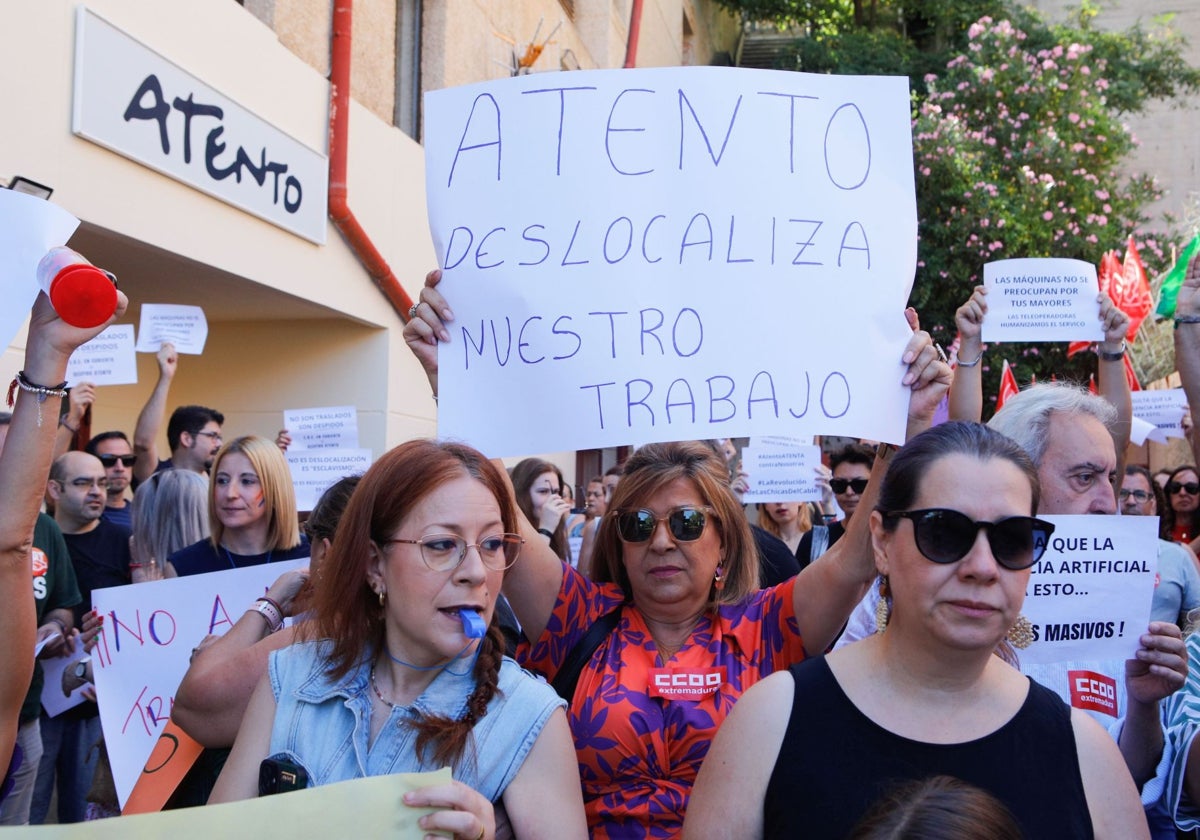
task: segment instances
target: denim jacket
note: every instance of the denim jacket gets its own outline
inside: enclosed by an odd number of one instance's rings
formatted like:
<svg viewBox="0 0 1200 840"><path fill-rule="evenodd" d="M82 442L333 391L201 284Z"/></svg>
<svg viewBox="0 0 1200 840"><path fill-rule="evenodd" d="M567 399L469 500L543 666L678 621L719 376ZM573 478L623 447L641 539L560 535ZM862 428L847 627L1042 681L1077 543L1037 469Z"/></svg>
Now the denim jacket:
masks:
<svg viewBox="0 0 1200 840"><path fill-rule="evenodd" d="M329 642L316 641L296 644L270 654L269 675L277 705L269 751L273 758L286 758L304 767L313 786L368 776L439 769L419 759L415 750L416 731L409 724L424 714L440 714L456 719L466 711L466 700L474 687L474 677L443 670L411 705L394 707L375 742L368 750L372 690L368 680L370 656L336 682L329 679L325 672ZM551 688L524 671L513 660L503 659L497 690L483 717L474 725L468 746L452 775L496 803L519 769L553 710L566 705ZM466 662L451 666L467 672Z"/></svg>

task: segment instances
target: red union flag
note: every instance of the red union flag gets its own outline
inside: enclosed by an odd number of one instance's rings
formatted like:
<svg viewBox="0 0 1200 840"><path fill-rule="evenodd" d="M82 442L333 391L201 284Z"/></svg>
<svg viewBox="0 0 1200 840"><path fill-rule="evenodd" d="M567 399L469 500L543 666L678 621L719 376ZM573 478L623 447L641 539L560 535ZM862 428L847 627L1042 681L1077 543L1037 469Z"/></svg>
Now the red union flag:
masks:
<svg viewBox="0 0 1200 840"><path fill-rule="evenodd" d="M1067 357L1069 358L1079 353L1090 349L1092 345L1092 342L1084 341L1075 341L1068 344Z"/></svg>
<svg viewBox="0 0 1200 840"><path fill-rule="evenodd" d="M1141 324L1153 308L1153 302L1145 270L1134 240L1130 235L1122 270L1113 274L1109 291L1114 304L1130 317L1130 326L1126 337L1129 342L1133 340Z"/></svg>
<svg viewBox="0 0 1200 840"><path fill-rule="evenodd" d="M1007 399L1017 394L1019 390L1014 375L1008 362L1004 360L1003 365L996 410L999 411Z"/></svg>
<svg viewBox="0 0 1200 840"><path fill-rule="evenodd" d="M1109 250L1103 255L1097 273L1098 284L1101 292L1113 296L1112 288L1114 280L1123 271L1115 250Z"/></svg>

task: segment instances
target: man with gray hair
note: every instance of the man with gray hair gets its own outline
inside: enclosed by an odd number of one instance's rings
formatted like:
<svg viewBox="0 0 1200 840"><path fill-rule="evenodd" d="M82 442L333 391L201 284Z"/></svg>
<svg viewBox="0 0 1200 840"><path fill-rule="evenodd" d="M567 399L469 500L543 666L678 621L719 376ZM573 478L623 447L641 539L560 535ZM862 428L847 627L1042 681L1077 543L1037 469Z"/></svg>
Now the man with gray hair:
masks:
<svg viewBox="0 0 1200 840"><path fill-rule="evenodd" d="M1038 470L1041 493L1038 515L1116 514L1117 458L1111 430L1118 413L1110 403L1072 384L1037 384L1008 399L987 425L1014 439L1027 451ZM1022 665L1021 671L1059 694L1066 703L1088 712L1114 734L1136 783L1142 788L1143 802L1149 806L1157 802L1162 790L1161 768L1164 740L1159 703L1183 685L1187 675L1187 659L1179 628L1171 622L1152 621L1143 635L1135 659ZM1084 672L1089 680L1099 675L1114 688L1118 702L1115 716L1096 710L1073 688Z"/></svg>

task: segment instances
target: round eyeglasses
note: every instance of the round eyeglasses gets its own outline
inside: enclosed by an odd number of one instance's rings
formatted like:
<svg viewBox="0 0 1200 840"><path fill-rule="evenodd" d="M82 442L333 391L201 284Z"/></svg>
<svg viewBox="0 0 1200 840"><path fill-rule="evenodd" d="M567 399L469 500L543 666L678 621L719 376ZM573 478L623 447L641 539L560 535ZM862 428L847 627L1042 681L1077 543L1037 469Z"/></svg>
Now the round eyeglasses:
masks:
<svg viewBox="0 0 1200 840"><path fill-rule="evenodd" d="M524 540L517 534L501 533L484 537L478 543L469 543L460 536L449 534L435 534L416 539L394 538L382 541L383 545L398 543L419 545L423 562L431 571L444 572L455 570L463 561L469 548L476 548L484 566L495 571L503 571L511 567L517 559Z"/></svg>

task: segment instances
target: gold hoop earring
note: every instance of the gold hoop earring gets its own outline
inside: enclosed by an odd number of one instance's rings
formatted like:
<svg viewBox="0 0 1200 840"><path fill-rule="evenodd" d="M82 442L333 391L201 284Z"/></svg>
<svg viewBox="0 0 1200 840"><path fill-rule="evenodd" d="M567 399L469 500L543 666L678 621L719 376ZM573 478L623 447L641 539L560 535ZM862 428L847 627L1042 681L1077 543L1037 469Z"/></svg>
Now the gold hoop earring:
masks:
<svg viewBox="0 0 1200 840"><path fill-rule="evenodd" d="M887 576L881 576L878 585L878 591L879 599L875 608L876 633L881 634L885 631L890 617L890 605L888 599L890 595L890 591Z"/></svg>
<svg viewBox="0 0 1200 840"><path fill-rule="evenodd" d="M385 607L386 597L386 591L381 589L377 592L380 609L381 608Z"/></svg>
<svg viewBox="0 0 1200 840"><path fill-rule="evenodd" d="M1014 647L1018 649L1026 649L1035 641L1033 624L1023 614L1019 614L1006 636L1009 643Z"/></svg>

